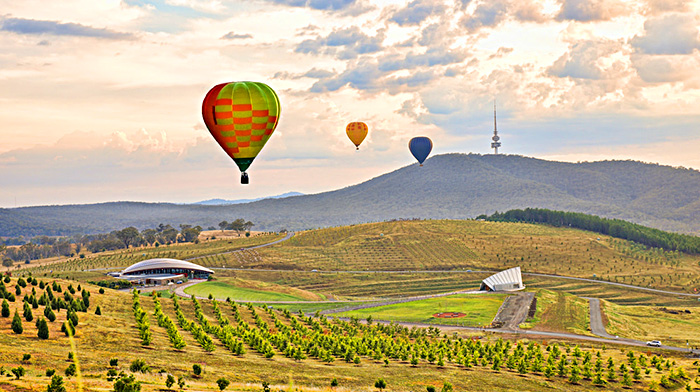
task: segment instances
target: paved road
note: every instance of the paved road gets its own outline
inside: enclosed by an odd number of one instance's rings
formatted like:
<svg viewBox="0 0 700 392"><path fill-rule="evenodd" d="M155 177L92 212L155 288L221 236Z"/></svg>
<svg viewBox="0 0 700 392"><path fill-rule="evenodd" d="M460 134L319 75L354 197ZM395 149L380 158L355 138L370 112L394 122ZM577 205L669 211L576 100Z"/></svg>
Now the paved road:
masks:
<svg viewBox="0 0 700 392"><path fill-rule="evenodd" d="M510 330L519 330L519 326L527 317L529 309L534 298L534 293L530 292L517 292L519 293L507 297L499 309L497 314L494 319L495 326L503 322L501 329Z"/></svg>
<svg viewBox="0 0 700 392"><path fill-rule="evenodd" d="M589 300L590 318L590 324L591 332L595 335L610 339L617 339L617 336L614 336L607 333L602 320L602 311L600 307L600 300L597 298L580 297Z"/></svg>

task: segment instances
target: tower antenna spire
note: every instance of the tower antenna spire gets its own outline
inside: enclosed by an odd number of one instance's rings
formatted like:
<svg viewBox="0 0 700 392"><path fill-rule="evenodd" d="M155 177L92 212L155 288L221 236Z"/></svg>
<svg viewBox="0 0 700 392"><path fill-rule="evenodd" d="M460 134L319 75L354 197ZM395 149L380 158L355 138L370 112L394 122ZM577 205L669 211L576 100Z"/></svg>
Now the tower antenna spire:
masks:
<svg viewBox="0 0 700 392"><path fill-rule="evenodd" d="M491 148L495 149L494 150L494 154L497 155L498 153L498 148L501 147L500 137L498 136L496 118L496 102L494 99L494 133L492 139Z"/></svg>

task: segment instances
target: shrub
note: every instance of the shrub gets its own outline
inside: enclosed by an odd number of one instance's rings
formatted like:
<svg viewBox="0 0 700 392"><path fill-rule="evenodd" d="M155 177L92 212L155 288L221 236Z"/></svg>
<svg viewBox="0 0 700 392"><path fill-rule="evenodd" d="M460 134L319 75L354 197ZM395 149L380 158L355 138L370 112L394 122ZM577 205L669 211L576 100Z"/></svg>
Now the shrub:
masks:
<svg viewBox="0 0 700 392"><path fill-rule="evenodd" d="M129 376L123 376L117 380L114 384L114 392L141 392L141 383L137 381L133 375Z"/></svg>
<svg viewBox="0 0 700 392"><path fill-rule="evenodd" d="M375 382L374 386L380 390L380 391L386 388L386 382L382 379L384 378L380 378Z"/></svg>
<svg viewBox="0 0 700 392"><path fill-rule="evenodd" d="M441 392L451 392L453 391L453 387L451 383L447 382L444 382Z"/></svg>
<svg viewBox="0 0 700 392"><path fill-rule="evenodd" d="M15 376L18 381L22 376L26 375L25 374L25 369L21 366L17 366L19 367L13 368L12 367L11 371Z"/></svg>
<svg viewBox="0 0 700 392"><path fill-rule="evenodd" d="M186 380L183 375L178 378L178 386L180 389L184 389L186 384Z"/></svg>
<svg viewBox="0 0 700 392"><path fill-rule="evenodd" d="M101 310L100 306L97 306L95 312L96 315L101 315Z"/></svg>
<svg viewBox="0 0 700 392"><path fill-rule="evenodd" d="M55 369L47 369L45 373L46 376L49 377L53 376L55 373Z"/></svg>
<svg viewBox="0 0 700 392"><path fill-rule="evenodd" d="M57 375L53 375L51 382L47 388L47 392L66 392L66 389L63 383L63 379L61 376Z"/></svg>
<svg viewBox="0 0 700 392"><path fill-rule="evenodd" d="M222 391L227 388L230 383L228 380L222 377L216 381L220 391Z"/></svg>
<svg viewBox="0 0 700 392"><path fill-rule="evenodd" d="M109 361L109 365L112 366L116 366L114 367L118 366L118 359L116 358L111 358Z"/></svg>
<svg viewBox="0 0 700 392"><path fill-rule="evenodd" d="M165 383L166 387L169 389L174 385L176 380L175 379L173 375L169 374L168 374L166 378Z"/></svg>
<svg viewBox="0 0 700 392"><path fill-rule="evenodd" d="M25 354L27 353L23 354L23 356L22 361L25 362L29 361L31 358L31 354Z"/></svg>
<svg viewBox="0 0 700 392"><path fill-rule="evenodd" d="M139 372L144 373L148 371L148 367L143 359L137 359L133 361L132 360L130 367L130 371L133 373Z"/></svg>
<svg viewBox="0 0 700 392"><path fill-rule="evenodd" d="M65 375L68 377L71 377L76 375L77 371L76 365L73 363L69 365L65 371Z"/></svg>
<svg viewBox="0 0 700 392"><path fill-rule="evenodd" d="M436 392L436 388L433 386L430 385L426 387L427 392Z"/></svg>
<svg viewBox="0 0 700 392"><path fill-rule="evenodd" d="M104 294L105 292L104 288L100 287L99 292L98 290L99 294Z"/></svg>
<svg viewBox="0 0 700 392"><path fill-rule="evenodd" d="M202 367L198 364L193 364L192 369L193 367L193 372L196 376L200 376L202 372Z"/></svg>
<svg viewBox="0 0 700 392"><path fill-rule="evenodd" d="M3 299L2 304L1 316L6 318L10 316L10 311L9 304L6 299Z"/></svg>
<svg viewBox="0 0 700 392"><path fill-rule="evenodd" d="M333 378L330 383L330 386L333 387L337 387L339 384L337 378Z"/></svg>

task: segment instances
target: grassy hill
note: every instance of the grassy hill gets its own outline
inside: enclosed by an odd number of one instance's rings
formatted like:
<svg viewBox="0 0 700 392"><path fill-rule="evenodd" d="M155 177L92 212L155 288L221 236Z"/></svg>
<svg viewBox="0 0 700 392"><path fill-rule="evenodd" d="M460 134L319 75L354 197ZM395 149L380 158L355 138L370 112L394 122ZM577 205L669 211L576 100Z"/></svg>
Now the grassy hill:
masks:
<svg viewBox="0 0 700 392"><path fill-rule="evenodd" d="M510 209L532 207L588 213L611 218L617 218L665 230L700 234L700 171L631 161L613 161L574 163L557 162L512 155L445 154L432 157L422 166L410 165L359 184L330 192L277 199L269 199L247 204L221 206L183 205L159 203L120 202L85 205L51 206L0 209L0 236L106 232L131 226L141 229L167 223L176 226L182 223L216 226L220 221L241 218L254 222L257 230L302 229L344 225L404 218L463 219Z"/></svg>

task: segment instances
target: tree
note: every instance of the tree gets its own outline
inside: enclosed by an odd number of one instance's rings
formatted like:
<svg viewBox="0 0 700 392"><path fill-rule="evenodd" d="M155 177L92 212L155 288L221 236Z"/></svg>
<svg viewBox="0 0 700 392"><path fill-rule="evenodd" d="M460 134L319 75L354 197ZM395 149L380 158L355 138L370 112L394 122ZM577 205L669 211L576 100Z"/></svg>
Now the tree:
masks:
<svg viewBox="0 0 700 392"><path fill-rule="evenodd" d="M441 390L441 392L452 392L453 390L453 385L449 382L445 381Z"/></svg>
<svg viewBox="0 0 700 392"><path fill-rule="evenodd" d="M222 391L227 388L230 383L228 380L222 377L216 381L220 391Z"/></svg>
<svg viewBox="0 0 700 392"><path fill-rule="evenodd" d="M185 380L184 376L180 376L178 379L178 385L181 390L185 388L186 382L186 378Z"/></svg>
<svg viewBox="0 0 700 392"><path fill-rule="evenodd" d="M330 383L330 386L333 387L337 387L339 384L337 378L333 378Z"/></svg>
<svg viewBox="0 0 700 392"><path fill-rule="evenodd" d="M168 389L169 389L174 385L176 381L173 375L172 374L168 374L166 378L165 384Z"/></svg>
<svg viewBox="0 0 700 392"><path fill-rule="evenodd" d="M426 388L427 392L436 392L436 388L434 386L430 385L429 384Z"/></svg>
<svg viewBox="0 0 700 392"><path fill-rule="evenodd" d="M8 269L9 271L12 266L13 266L14 262L12 259L8 258L4 258L2 261L2 265Z"/></svg>
<svg viewBox="0 0 700 392"><path fill-rule="evenodd" d="M197 364L193 364L193 372L195 376L200 376L202 372L202 368L201 365Z"/></svg>
<svg viewBox="0 0 700 392"><path fill-rule="evenodd" d="M11 369L11 371L15 376L18 381L22 376L26 375L25 374L25 370L21 365L19 366Z"/></svg>
<svg viewBox="0 0 700 392"><path fill-rule="evenodd" d="M101 315L102 313L101 314L101 309L99 305L96 307L95 314L96 315Z"/></svg>
<svg viewBox="0 0 700 392"><path fill-rule="evenodd" d="M22 334L23 330L22 323L22 321L16 309L13 317L12 326L11 326L14 333L18 334Z"/></svg>
<svg viewBox="0 0 700 392"><path fill-rule="evenodd" d="M76 375L77 371L76 365L73 363L72 363L66 368L65 372L64 372L67 377L71 377Z"/></svg>
<svg viewBox="0 0 700 392"><path fill-rule="evenodd" d="M40 339L44 339L44 340L49 338L49 332L48 325L46 321L43 317L40 317L37 321L36 325L38 330L38 336Z"/></svg>
<svg viewBox="0 0 700 392"><path fill-rule="evenodd" d="M384 382L383 378L379 378L374 384L375 388L378 388L380 391L387 387L385 380Z"/></svg>
<svg viewBox="0 0 700 392"><path fill-rule="evenodd" d="M4 317L9 317L10 315L10 309L9 304L6 299L3 299L2 306L1 316Z"/></svg>
<svg viewBox="0 0 700 392"><path fill-rule="evenodd" d="M134 227L128 227L124 229L115 233L116 237L124 243L125 248L129 248L131 246L137 246L141 244L143 240L140 232Z"/></svg>
<svg viewBox="0 0 700 392"><path fill-rule="evenodd" d="M227 227L228 227L229 223L225 220L221 222L217 225L221 228L222 234Z"/></svg>
<svg viewBox="0 0 700 392"><path fill-rule="evenodd" d="M114 392L141 392L141 383L137 381L133 375L127 376L125 375L120 378L114 383Z"/></svg>
<svg viewBox="0 0 700 392"><path fill-rule="evenodd" d="M66 392L66 389L63 383L63 379L61 376L54 374L52 378L50 383L47 388L47 392Z"/></svg>

